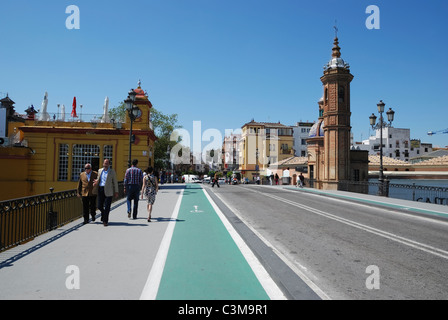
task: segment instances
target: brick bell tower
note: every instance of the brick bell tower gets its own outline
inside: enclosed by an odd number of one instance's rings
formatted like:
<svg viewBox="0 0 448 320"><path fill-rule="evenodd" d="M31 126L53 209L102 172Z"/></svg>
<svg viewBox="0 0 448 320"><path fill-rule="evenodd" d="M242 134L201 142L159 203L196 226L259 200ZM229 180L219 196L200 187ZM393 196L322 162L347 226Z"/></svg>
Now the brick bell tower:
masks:
<svg viewBox="0 0 448 320"><path fill-rule="evenodd" d="M351 115L350 106L350 86L353 76L350 72L349 64L344 61L341 57L340 49L338 39L336 34L332 51L332 57L328 64L324 66L324 73L321 79L324 91L323 100L324 146L324 167L322 180L324 184L324 189L337 189L337 181L350 180L350 136L351 128L350 119Z"/></svg>

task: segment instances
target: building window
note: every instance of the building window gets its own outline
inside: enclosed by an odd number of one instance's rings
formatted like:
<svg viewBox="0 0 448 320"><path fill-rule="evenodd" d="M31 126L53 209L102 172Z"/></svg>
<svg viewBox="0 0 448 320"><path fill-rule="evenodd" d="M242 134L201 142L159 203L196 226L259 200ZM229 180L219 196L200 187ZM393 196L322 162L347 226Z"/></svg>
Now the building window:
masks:
<svg viewBox="0 0 448 320"><path fill-rule="evenodd" d="M280 128L282 129L278 129L278 135L285 136L292 136L292 129L288 128Z"/></svg>
<svg viewBox="0 0 448 320"><path fill-rule="evenodd" d="M99 161L100 149L99 145L76 144L73 145L72 168L72 181L77 181L81 172L82 172L86 163L98 163Z"/></svg>
<svg viewBox="0 0 448 320"><path fill-rule="evenodd" d="M344 86L339 86L338 91L338 101L340 102L344 102L345 98L345 90Z"/></svg>
<svg viewBox="0 0 448 320"><path fill-rule="evenodd" d="M255 133L255 134L259 133L259 128L250 127L249 130L250 133Z"/></svg>
<svg viewBox="0 0 448 320"><path fill-rule="evenodd" d="M58 177L58 181L67 181L68 179L68 166L69 152L69 148L68 144L60 144L59 147L59 160Z"/></svg>
<svg viewBox="0 0 448 320"><path fill-rule="evenodd" d="M356 181L360 181L360 170L358 169L354 169L353 174L353 180Z"/></svg>

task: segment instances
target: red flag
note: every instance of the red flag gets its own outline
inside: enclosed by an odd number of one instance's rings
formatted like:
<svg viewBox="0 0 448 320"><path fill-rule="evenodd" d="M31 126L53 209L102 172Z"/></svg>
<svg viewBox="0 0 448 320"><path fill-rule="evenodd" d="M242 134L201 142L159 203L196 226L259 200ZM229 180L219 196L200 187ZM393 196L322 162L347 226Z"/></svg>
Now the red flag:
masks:
<svg viewBox="0 0 448 320"><path fill-rule="evenodd" d="M76 109L76 97L74 97L73 102L73 108L71 113L71 117L75 118L76 116L77 118Z"/></svg>

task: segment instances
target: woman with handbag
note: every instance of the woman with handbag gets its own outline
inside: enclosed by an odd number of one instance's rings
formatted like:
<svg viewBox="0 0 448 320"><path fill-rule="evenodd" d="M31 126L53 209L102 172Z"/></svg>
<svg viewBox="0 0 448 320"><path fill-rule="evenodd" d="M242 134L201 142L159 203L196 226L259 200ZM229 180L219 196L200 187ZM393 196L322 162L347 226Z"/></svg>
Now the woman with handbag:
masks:
<svg viewBox="0 0 448 320"><path fill-rule="evenodd" d="M144 196L146 197L148 202L147 206L148 214L149 215L147 221L151 223L151 218L152 208L155 201L156 196L158 189L158 182L156 178L153 173L153 167L149 167L145 170L146 174L143 180L143 185L141 194L142 200Z"/></svg>

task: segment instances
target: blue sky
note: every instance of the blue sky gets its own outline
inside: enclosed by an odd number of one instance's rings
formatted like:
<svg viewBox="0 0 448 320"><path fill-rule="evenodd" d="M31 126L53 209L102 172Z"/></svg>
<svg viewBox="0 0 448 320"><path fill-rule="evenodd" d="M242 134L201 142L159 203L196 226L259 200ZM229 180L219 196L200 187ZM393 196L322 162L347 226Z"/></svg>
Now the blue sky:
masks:
<svg viewBox="0 0 448 320"><path fill-rule="evenodd" d="M417 1L387 0L323 0L309 1L287 0L218 0L62 1L0 0L0 92L7 93L16 103L16 110L23 113L30 104L39 108L46 90L49 95L48 112L57 112L57 103L65 105L69 112L73 97L84 106L82 113L101 113L105 97L109 96L111 108L125 99L129 90L136 87L139 79L155 107L166 114L178 113L181 126L190 131L194 120L201 121L202 131L214 127L224 133L224 129L237 129L253 118L257 121L278 122L291 125L298 121L316 121L318 116L317 102L322 95L322 67L330 60L336 19L342 56L350 65L354 79L351 86L352 130L356 141L369 138L369 115L376 110L376 105L380 99L396 111L394 127L411 128L411 137L440 146L448 146L448 134L428 136L427 131L447 129L448 99L448 65L445 60L448 53L448 2L441 0ZM78 5L80 12L80 30L67 30L65 23L68 16L65 12L68 5ZM366 7L375 4L380 8L380 30L366 29Z"/></svg>

